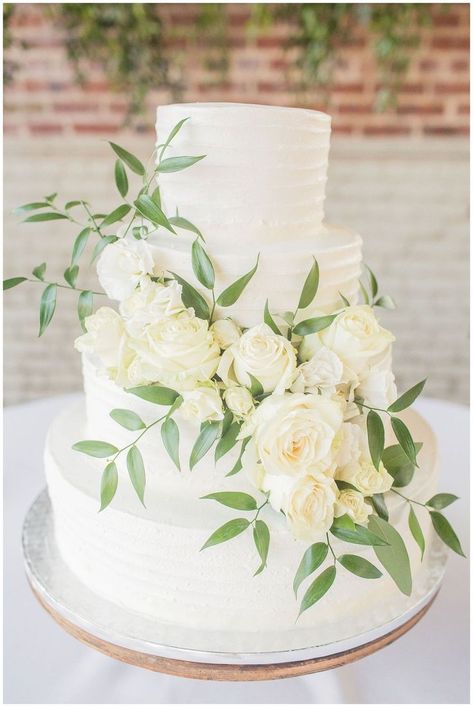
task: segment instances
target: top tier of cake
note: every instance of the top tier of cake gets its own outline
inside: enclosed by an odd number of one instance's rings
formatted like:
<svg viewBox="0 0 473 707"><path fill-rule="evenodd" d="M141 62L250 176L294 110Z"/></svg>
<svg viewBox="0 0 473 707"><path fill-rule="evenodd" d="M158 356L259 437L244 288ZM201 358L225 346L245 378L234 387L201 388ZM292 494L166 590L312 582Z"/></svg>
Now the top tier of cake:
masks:
<svg viewBox="0 0 473 707"><path fill-rule="evenodd" d="M178 209L180 214L196 224L203 232L209 247L217 249L227 241L256 250L293 240L303 241L311 239L320 232L324 215L323 209L330 137L330 116L313 110L226 103L189 103L163 106L157 109L157 131L158 145L163 143L174 126L184 118L190 118L173 140L166 152L166 157L181 155L206 155L205 159L183 171L160 175L161 197L166 213L172 214Z"/></svg>

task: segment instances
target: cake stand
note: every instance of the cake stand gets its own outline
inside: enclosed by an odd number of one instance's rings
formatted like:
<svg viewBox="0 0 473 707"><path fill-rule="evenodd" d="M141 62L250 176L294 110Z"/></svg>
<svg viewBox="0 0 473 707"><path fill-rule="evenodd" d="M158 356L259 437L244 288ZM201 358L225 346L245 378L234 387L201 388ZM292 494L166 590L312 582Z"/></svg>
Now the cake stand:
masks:
<svg viewBox="0 0 473 707"><path fill-rule="evenodd" d="M169 633L169 627L118 606L95 594L79 581L62 560L55 543L52 510L47 492L45 489L37 498L27 514L23 528L23 549L27 578L37 599L50 615L69 633L87 645L118 660L154 671L192 679L234 681L265 680L299 676L331 669L350 663L369 655L390 644L411 629L427 612L438 593L446 565L446 553L443 545L435 540L424 557L422 591L417 593L399 613L388 621L373 624L369 629L316 645L315 639L304 647L288 650L275 650L246 652L220 649L223 644L230 645L237 632L228 635L222 644L222 637L215 633L203 638L201 632L180 629L181 633Z"/></svg>

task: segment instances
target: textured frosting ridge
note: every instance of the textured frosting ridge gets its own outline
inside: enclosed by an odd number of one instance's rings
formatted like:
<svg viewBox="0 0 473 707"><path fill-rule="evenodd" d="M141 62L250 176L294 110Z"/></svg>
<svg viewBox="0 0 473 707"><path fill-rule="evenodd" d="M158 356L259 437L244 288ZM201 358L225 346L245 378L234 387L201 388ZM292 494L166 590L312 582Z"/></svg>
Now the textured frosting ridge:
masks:
<svg viewBox="0 0 473 707"><path fill-rule="evenodd" d="M205 159L185 171L161 175L160 182L162 200L166 213L173 213L177 207L180 214L198 225L211 248L224 244L251 246L253 251L283 241L311 239L318 231L323 221L330 135L330 116L317 111L266 106L223 103L191 103L163 106L157 109L157 143L161 145L178 121L188 117L187 125L175 137L165 156L186 155L206 155Z"/></svg>

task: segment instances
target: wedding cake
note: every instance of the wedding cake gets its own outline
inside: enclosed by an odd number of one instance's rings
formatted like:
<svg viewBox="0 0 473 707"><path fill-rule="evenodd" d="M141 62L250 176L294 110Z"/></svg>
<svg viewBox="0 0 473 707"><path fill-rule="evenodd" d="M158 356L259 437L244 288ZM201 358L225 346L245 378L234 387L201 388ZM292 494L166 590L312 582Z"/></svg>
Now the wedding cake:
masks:
<svg viewBox="0 0 473 707"><path fill-rule="evenodd" d="M422 390L423 382L398 397L391 368L392 334L379 323L375 307L392 306L391 298L380 295L372 272L360 286L362 239L350 229L323 223L330 136L330 117L317 111L252 105L210 103L169 105L158 108L155 165L149 179L140 160L114 143L116 185L125 203L106 216L96 217L85 226L99 237L97 268L99 282L114 305L81 312L85 331L75 342L83 357L85 399L61 414L51 426L44 455L57 545L65 563L86 588L113 603L171 629L195 631L195 636L231 635L235 650L296 648L331 640L335 624L348 636L385 623L426 590L422 561L437 534L456 551L441 510L455 497L437 493L436 443L426 422L407 408ZM125 200L133 172L144 181L136 201Z"/></svg>

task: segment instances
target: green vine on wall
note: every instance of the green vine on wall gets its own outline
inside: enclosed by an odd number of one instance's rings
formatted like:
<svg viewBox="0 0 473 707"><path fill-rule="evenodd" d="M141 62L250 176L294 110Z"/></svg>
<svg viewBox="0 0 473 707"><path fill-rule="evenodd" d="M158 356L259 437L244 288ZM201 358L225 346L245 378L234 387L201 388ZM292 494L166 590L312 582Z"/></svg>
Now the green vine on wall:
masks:
<svg viewBox="0 0 473 707"><path fill-rule="evenodd" d="M189 5L190 12L195 11L195 23L182 25L165 20L159 4L137 3L114 4L98 3L58 3L45 6L47 14L65 31L65 42L68 56L75 69L77 81L82 84L91 62L100 65L114 90L129 97L129 114L144 112L146 95L151 89L166 88L174 98L180 98L185 88L182 69L182 54L168 41L174 37L183 37L192 45L205 47L203 62L208 83L218 83L225 79L231 68L231 54L227 35L228 21L228 4ZM368 37L378 71L380 88L377 94L376 108L383 110L395 105L397 93L406 75L412 55L419 43L421 30L431 19L431 6L418 3L375 4L371 3L282 3L278 4L253 4L246 27L249 38L263 35L273 24L284 22L288 29L288 37L284 44L297 50L294 65L297 75L297 87L307 90L314 88L328 96L340 50L354 41L361 31ZM11 21L19 6L9 4L4 12L4 42L7 50L12 41ZM7 80L15 68L7 62Z"/></svg>

